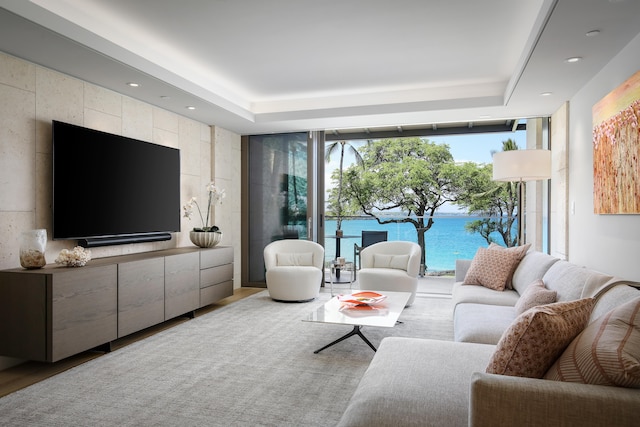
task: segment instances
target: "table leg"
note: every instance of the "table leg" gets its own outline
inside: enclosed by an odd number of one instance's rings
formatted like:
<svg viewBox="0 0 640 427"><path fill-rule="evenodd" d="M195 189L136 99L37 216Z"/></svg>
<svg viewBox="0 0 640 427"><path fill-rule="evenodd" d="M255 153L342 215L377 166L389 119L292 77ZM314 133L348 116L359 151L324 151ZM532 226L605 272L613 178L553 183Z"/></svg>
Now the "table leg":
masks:
<svg viewBox="0 0 640 427"><path fill-rule="evenodd" d="M335 259L337 263L337 261L341 254L340 245L341 247L341 239L340 237L336 237L336 255ZM340 277L340 268L336 267L335 272L337 281L339 281Z"/></svg>
<svg viewBox="0 0 640 427"><path fill-rule="evenodd" d="M354 335L360 336L363 341L375 352L377 350L369 340L362 334L361 330L361 326L357 325L354 325L353 330L341 337L327 345L313 352L317 354L323 350L336 344Z"/></svg>
<svg viewBox="0 0 640 427"><path fill-rule="evenodd" d="M333 289L333 277L334 271L333 271L335 267L333 263L332 261L329 269L330 281L330 294L332 298L334 296Z"/></svg>

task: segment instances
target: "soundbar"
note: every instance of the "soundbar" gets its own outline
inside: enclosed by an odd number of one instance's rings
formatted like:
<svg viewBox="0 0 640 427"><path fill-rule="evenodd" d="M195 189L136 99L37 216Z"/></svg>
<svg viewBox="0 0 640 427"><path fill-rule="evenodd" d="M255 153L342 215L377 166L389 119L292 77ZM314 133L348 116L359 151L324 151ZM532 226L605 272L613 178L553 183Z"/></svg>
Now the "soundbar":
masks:
<svg viewBox="0 0 640 427"><path fill-rule="evenodd" d="M132 235L114 236L96 237L81 239L78 240L78 245L85 248L89 248L103 246L117 245L122 244L151 242L171 240L171 233L146 233L148 234Z"/></svg>

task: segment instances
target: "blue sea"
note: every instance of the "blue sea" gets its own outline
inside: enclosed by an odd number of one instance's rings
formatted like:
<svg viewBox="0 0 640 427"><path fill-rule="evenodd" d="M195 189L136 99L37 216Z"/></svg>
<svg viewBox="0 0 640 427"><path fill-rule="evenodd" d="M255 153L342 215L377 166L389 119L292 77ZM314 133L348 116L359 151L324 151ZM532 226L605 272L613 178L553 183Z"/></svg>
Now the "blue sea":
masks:
<svg viewBox="0 0 640 427"><path fill-rule="evenodd" d="M466 216L448 216L444 217L435 217L433 226L425 234L427 272L455 270L455 259L472 259L479 247L487 247L489 243L477 233L468 233L465 229L465 223L481 218ZM353 253L354 243L361 244L361 230L387 230L389 241L399 240L417 242L417 233L415 227L411 224L403 223L382 225L372 219L342 219L342 228L344 236L341 240L341 255L349 261L353 261ZM332 238L325 238L325 252L328 260L335 258L335 246L336 240ZM326 236L335 236L336 220L326 220Z"/></svg>

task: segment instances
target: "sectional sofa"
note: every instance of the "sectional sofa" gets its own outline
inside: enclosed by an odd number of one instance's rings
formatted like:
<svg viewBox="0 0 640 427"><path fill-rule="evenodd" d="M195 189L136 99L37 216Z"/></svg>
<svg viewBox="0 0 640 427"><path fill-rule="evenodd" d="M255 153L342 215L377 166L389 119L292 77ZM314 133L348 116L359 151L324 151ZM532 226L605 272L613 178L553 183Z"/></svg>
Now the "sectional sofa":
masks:
<svg viewBox="0 0 640 427"><path fill-rule="evenodd" d="M539 252L480 248L473 260L459 260L456 266L456 282L453 289L454 317L454 341L391 337L384 339L343 414L339 426L570 426L632 426L640 425L640 293L634 283L600 273ZM496 259L502 256L517 261L506 276L482 264L480 254ZM477 283L478 271L488 282L503 281L504 289L492 289L495 283ZM593 370L603 360L609 365ZM574 366L576 358L585 366Z"/></svg>

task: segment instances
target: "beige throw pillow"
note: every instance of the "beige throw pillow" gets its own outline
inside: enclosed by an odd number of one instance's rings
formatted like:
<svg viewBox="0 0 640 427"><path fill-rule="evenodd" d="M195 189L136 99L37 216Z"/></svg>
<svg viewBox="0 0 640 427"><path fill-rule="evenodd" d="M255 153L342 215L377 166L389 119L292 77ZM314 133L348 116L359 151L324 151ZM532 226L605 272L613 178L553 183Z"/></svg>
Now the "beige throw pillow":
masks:
<svg viewBox="0 0 640 427"><path fill-rule="evenodd" d="M519 257L519 262L523 259L526 254L531 246L531 244L526 244L526 245L507 248L504 247L495 243L491 243L489 246L489 249L494 250L502 250L517 253ZM512 285L512 281L513 271L506 284L506 289L513 289ZM516 267L517 269L517 264ZM514 270L515 272L515 267Z"/></svg>
<svg viewBox="0 0 640 427"><path fill-rule="evenodd" d="M278 266L313 266L313 253L276 253L276 262Z"/></svg>
<svg viewBox="0 0 640 427"><path fill-rule="evenodd" d="M528 286L515 304L515 310L517 315L519 315L533 307L553 303L557 300L557 292L546 288L544 283L540 278Z"/></svg>
<svg viewBox="0 0 640 427"><path fill-rule="evenodd" d="M623 304L597 319L573 340L564 352L545 375L544 379L600 385L640 388L640 297Z"/></svg>
<svg viewBox="0 0 640 427"><path fill-rule="evenodd" d="M500 291L504 290L507 282L520 261L518 254L514 252L492 250L485 248L479 248L476 253L471 263L464 280L463 284L468 285L480 285L492 289Z"/></svg>
<svg viewBox="0 0 640 427"><path fill-rule="evenodd" d="M374 254L374 268L390 268L394 269L407 270L409 255L400 255L378 254Z"/></svg>
<svg viewBox="0 0 640 427"><path fill-rule="evenodd" d="M520 315L504 333L498 343L486 370L487 373L534 378L542 378L570 342L583 330L587 323L594 304L593 298L589 298L574 301L553 303L543 306L534 307Z"/></svg>

